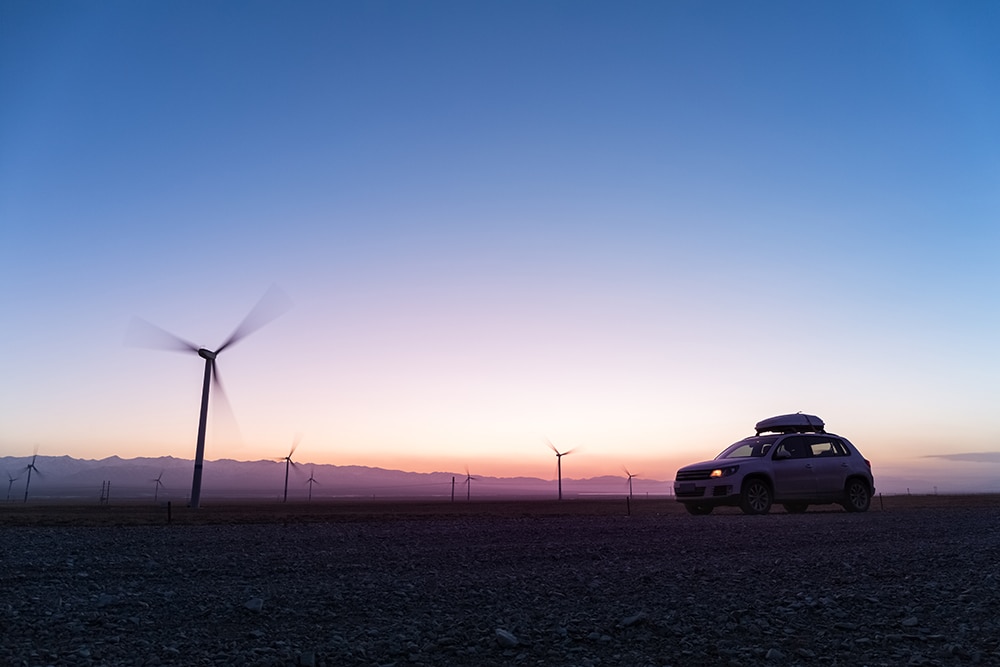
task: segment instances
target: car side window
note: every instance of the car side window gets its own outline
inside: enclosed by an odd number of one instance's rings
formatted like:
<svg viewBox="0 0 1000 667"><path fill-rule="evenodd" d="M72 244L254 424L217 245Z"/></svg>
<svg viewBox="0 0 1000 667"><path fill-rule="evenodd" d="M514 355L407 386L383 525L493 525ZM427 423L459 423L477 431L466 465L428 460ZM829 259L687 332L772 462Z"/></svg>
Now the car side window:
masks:
<svg viewBox="0 0 1000 667"><path fill-rule="evenodd" d="M812 451L803 436L790 436L782 440L777 447L774 458L785 458L800 459L812 456Z"/></svg>
<svg viewBox="0 0 1000 667"><path fill-rule="evenodd" d="M846 456L848 452L840 440L826 436L810 436L809 446L813 456L825 457L838 456Z"/></svg>

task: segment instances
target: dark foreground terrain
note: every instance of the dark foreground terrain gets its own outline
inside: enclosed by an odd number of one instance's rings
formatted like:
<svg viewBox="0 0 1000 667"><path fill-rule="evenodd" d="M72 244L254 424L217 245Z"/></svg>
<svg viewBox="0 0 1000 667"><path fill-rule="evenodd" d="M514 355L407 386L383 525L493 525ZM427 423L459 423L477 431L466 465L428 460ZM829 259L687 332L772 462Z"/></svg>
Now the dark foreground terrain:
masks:
<svg viewBox="0 0 1000 667"><path fill-rule="evenodd" d="M3 507L0 511L0 665L666 665L940 665L1000 663L1000 503L994 496L876 499L871 512L855 516L830 505L805 514L750 517L725 510L706 517L690 517L670 501L526 503L351 506L207 507L197 512L175 508L167 525L163 508Z"/></svg>

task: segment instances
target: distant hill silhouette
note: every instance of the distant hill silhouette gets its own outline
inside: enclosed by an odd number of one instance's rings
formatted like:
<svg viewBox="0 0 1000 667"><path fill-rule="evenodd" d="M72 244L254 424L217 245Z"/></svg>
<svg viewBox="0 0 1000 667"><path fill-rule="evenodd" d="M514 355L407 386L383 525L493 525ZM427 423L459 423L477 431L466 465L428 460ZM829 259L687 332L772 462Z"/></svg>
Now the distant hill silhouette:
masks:
<svg viewBox="0 0 1000 667"><path fill-rule="evenodd" d="M156 478L160 477L162 484L157 495L159 501L186 501L190 495L193 467L192 460L170 457L122 459L116 456L98 460L78 459L67 456L37 456L36 465L40 473L32 476L29 501L88 499L99 500L103 483L111 482L111 500L153 500ZM317 482L312 491L313 500L364 498L392 498L451 499L453 480L455 502L466 500L465 474L449 472L419 473L373 467L325 465L304 463L292 468L289 480L289 501L305 501L309 493L307 480L312 472ZM281 499L284 482L284 462L263 460L245 461L222 459L205 462L202 493L203 498ZM556 481L529 477L491 477L477 474L472 484L472 499L501 498L553 498L557 492ZM592 495L628 495L628 486L625 475L579 479L563 478L563 495L568 498ZM1 457L0 462L0 482L9 482L8 475L20 478L11 485L11 501L23 500L25 476L22 472L32 457ZM632 478L633 495L668 495L672 490L672 481ZM0 502L7 497L6 490L0 487Z"/></svg>

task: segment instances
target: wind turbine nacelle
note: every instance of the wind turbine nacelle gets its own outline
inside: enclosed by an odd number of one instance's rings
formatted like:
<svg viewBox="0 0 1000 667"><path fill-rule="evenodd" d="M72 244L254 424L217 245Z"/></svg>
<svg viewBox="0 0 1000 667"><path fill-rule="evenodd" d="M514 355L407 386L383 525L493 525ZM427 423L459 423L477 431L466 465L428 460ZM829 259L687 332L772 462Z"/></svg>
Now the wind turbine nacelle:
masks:
<svg viewBox="0 0 1000 667"><path fill-rule="evenodd" d="M217 353L207 349L202 348L198 350L198 355L207 360L216 360Z"/></svg>

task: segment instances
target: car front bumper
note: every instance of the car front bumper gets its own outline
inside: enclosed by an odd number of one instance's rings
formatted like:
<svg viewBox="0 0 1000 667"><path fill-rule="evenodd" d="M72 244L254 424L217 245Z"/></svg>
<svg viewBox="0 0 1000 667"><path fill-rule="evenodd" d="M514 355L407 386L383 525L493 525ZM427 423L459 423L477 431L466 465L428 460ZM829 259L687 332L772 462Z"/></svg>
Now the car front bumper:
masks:
<svg viewBox="0 0 1000 667"><path fill-rule="evenodd" d="M674 487L675 499L680 502L686 502L701 501L721 504L738 498L738 488L730 483L725 483L720 480L718 483L694 482L687 481L683 482L675 482Z"/></svg>

